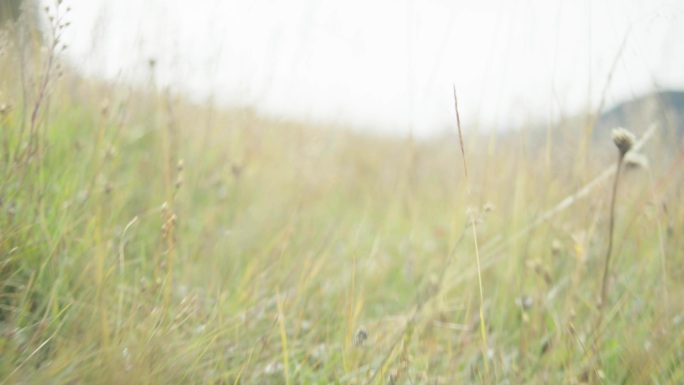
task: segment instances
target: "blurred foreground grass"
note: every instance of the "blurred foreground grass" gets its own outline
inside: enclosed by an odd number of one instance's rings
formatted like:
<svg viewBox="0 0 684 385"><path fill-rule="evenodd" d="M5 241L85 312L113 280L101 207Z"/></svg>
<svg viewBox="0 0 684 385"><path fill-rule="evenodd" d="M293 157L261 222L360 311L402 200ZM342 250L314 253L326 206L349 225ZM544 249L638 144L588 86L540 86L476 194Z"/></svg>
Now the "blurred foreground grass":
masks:
<svg viewBox="0 0 684 385"><path fill-rule="evenodd" d="M540 216L574 194L613 163L617 149L588 144L585 131L572 124L539 141L526 131L502 137L463 130L472 192L469 200L457 137L420 141L375 137L331 127L264 118L249 110L226 110L197 105L166 92L148 93L82 78L47 63L50 56L24 61L9 44L0 62L0 384L197 383L217 384L318 383L362 384L367 383L641 383L680 384L684 382L684 225L682 153L655 138L645 146L654 154L649 168L626 170L620 188L610 291L604 321L596 334L597 299L607 242L610 183L608 179L569 207L536 223ZM475 242L468 213L473 214L482 269L486 347L481 334ZM591 351L598 337L600 351Z"/></svg>

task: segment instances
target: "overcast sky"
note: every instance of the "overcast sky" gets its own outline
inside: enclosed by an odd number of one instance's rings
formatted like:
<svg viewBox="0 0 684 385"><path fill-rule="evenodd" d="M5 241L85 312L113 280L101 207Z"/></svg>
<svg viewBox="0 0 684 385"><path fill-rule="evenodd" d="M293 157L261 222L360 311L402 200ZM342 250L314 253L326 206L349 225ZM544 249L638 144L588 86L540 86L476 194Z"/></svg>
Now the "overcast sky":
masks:
<svg viewBox="0 0 684 385"><path fill-rule="evenodd" d="M411 130L418 135L441 132L453 124L452 83L457 87L462 118L468 124L504 129L534 119L551 119L597 105L614 61L619 59L608 94L608 104L627 99L656 88L684 88L684 5L682 1L648 0L597 0L593 1L527 0L452 1L366 0L325 1L315 0L257 0L241 1L207 0L184 1L176 0L64 0L71 8L67 58L86 73L138 82L149 78L149 59L155 59L158 84L187 93L201 101L213 96L218 103L248 105L269 113L356 125L404 135Z"/></svg>

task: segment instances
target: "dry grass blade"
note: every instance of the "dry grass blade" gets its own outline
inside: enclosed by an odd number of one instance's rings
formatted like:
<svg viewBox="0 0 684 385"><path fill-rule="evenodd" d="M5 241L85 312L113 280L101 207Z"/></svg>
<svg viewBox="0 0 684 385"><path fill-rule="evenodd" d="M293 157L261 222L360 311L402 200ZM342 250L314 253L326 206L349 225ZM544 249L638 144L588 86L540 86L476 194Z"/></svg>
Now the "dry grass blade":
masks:
<svg viewBox="0 0 684 385"><path fill-rule="evenodd" d="M466 180L468 180L468 171L466 158L465 153L464 144L461 126L457 95L455 85L453 85L453 91L455 110L457 125L460 147L462 155L463 163L465 172ZM468 192L470 195L470 188L469 183L467 183Z"/></svg>

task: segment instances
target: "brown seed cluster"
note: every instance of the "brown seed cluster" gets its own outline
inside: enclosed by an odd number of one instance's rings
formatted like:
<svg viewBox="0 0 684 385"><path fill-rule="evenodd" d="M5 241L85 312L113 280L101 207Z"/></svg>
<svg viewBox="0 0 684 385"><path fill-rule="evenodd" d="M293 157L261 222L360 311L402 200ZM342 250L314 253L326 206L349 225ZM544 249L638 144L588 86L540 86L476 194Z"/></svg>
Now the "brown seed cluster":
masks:
<svg viewBox="0 0 684 385"><path fill-rule="evenodd" d="M183 183L183 182L184 161L182 159L178 161L177 168L177 176L176 180L175 185L176 190L179 190Z"/></svg>
<svg viewBox="0 0 684 385"><path fill-rule="evenodd" d="M162 227L161 228L163 238L173 237L175 227L177 220L177 216L169 206L167 202L164 202L161 208L161 210L163 221Z"/></svg>

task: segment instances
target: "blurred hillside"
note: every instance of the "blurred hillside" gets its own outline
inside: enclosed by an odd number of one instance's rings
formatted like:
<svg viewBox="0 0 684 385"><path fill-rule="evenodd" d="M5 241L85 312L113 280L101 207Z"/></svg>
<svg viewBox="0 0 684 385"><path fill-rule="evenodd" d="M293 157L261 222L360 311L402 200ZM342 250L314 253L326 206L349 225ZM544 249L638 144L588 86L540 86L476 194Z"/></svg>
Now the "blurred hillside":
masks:
<svg viewBox="0 0 684 385"><path fill-rule="evenodd" d="M0 4L0 26L4 25L8 21L16 21L20 13L21 6L22 0L3 0Z"/></svg>
<svg viewBox="0 0 684 385"><path fill-rule="evenodd" d="M684 91L669 90L649 94L629 100L614 106L601 115L596 127L597 132L609 130L617 126L623 126L639 133L644 131L648 125L654 122L660 124L662 132L671 139L676 139L675 144L684 136Z"/></svg>

